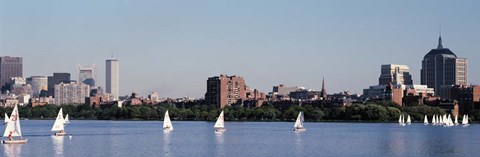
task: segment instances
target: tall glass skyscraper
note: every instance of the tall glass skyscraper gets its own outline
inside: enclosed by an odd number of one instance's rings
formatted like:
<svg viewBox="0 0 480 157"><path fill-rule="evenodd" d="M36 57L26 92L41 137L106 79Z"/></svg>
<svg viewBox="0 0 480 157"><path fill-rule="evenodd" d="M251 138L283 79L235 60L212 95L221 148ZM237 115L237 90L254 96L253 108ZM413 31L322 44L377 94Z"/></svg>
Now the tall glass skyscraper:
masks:
<svg viewBox="0 0 480 157"><path fill-rule="evenodd" d="M9 83L11 77L22 77L23 75L23 62L22 57L15 57L5 56L1 56L0 59L0 87L2 90L2 92L6 92L4 91L9 90L9 85L6 83Z"/></svg>
<svg viewBox="0 0 480 157"><path fill-rule="evenodd" d="M113 99L116 100L120 99L119 98L119 63L117 59L110 58L112 59L106 59L106 93L110 93L111 94Z"/></svg>
<svg viewBox="0 0 480 157"><path fill-rule="evenodd" d="M422 63L421 76L421 83L428 86L430 88L434 88L435 92L435 95L439 96L445 99L449 99L449 93L448 95L449 88L454 85L467 85L467 76L468 78L467 67L468 63L466 58L458 58L452 51L447 48L443 48L441 35L440 35L437 48L432 50L424 56ZM446 91L448 92L441 92Z"/></svg>

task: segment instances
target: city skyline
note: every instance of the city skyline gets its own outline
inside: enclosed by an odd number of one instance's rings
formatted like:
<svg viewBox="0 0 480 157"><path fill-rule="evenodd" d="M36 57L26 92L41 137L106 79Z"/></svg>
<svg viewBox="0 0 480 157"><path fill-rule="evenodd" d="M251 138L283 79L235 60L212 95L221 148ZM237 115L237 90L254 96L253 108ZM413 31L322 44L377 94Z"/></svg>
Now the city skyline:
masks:
<svg viewBox="0 0 480 157"><path fill-rule="evenodd" d="M301 4L278 1L273 5L266 5L266 2L228 2L208 1L204 3L161 2L147 1L140 3L117 3L110 5L108 1L95 6L80 5L73 2L31 2L33 3L2 2L0 12L0 53L4 56L14 56L23 57L23 76L49 76L56 72L67 72L72 74L72 78L78 78L75 69L75 65L97 65L97 84L105 88L105 61L111 53L123 63L120 69L120 95L125 95L134 91L144 96L155 90L162 97L203 97L206 90L205 80L209 77L222 74L243 76L249 85L265 93L270 92L275 85L302 86L317 90L321 89L323 76L331 93L347 90L360 94L362 89L378 82L378 68L384 64L396 64L409 65L414 84L420 84L421 59L428 51L436 47L438 36L438 25L442 25L442 37L444 47L449 48L458 55L469 60L469 84L478 84L480 79L478 56L476 53L480 48L475 42L480 34L480 22L474 19L480 12L474 6L480 2L468 1L454 3L446 1L428 1L411 4L407 2L383 2L373 1L344 3L331 1L311 2Z"/></svg>

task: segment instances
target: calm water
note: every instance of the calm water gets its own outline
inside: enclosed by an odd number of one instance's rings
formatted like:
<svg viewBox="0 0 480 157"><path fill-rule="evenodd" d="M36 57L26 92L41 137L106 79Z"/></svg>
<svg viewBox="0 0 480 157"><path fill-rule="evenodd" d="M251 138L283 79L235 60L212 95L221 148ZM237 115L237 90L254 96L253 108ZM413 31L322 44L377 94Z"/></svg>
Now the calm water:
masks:
<svg viewBox="0 0 480 157"><path fill-rule="evenodd" d="M227 132L219 134L213 132L213 122L173 122L174 130L168 134L162 131L162 121L84 121L74 120L66 126L66 131L73 137L52 137L50 131L53 121L41 120L24 120L21 127L25 137L29 139L28 144L22 145L1 145L2 156L156 156L203 156L207 157L224 156L283 156L287 157L296 156L400 156L456 156L460 157L473 156L480 156L480 125L472 125L465 128L460 126L448 128L429 126L418 124L402 127L395 124L336 123L305 123L307 130L302 133L292 132L293 122L226 122Z"/></svg>

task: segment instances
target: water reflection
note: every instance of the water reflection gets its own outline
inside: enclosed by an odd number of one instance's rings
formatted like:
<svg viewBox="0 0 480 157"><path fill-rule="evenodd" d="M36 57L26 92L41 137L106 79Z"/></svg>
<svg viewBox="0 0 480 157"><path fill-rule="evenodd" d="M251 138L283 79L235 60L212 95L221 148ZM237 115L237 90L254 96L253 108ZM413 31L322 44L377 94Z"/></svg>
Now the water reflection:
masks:
<svg viewBox="0 0 480 157"><path fill-rule="evenodd" d="M171 131L164 131L163 134L163 142L164 156L172 156L170 152L171 152L171 143L170 141Z"/></svg>
<svg viewBox="0 0 480 157"><path fill-rule="evenodd" d="M20 155L22 144L3 144L4 148L4 153L6 157L19 157Z"/></svg>
<svg viewBox="0 0 480 157"><path fill-rule="evenodd" d="M300 132L295 132L295 156L303 156L303 149L302 134L304 133Z"/></svg>
<svg viewBox="0 0 480 157"><path fill-rule="evenodd" d="M55 156L63 156L64 150L64 136L51 136L52 138L54 148Z"/></svg>
<svg viewBox="0 0 480 157"><path fill-rule="evenodd" d="M226 156L225 153L224 136L224 132L215 132L215 138L216 144L217 156L221 157Z"/></svg>

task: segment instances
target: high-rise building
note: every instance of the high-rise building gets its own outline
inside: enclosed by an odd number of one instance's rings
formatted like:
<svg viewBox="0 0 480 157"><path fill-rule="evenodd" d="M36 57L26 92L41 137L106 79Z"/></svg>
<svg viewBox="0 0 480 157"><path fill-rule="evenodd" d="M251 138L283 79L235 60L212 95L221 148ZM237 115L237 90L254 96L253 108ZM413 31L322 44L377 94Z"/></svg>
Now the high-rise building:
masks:
<svg viewBox="0 0 480 157"><path fill-rule="evenodd" d="M3 56L1 57L0 58L0 87L2 92L5 92L10 87L8 84L10 80L11 77L23 77L23 64L22 57L17 57Z"/></svg>
<svg viewBox="0 0 480 157"><path fill-rule="evenodd" d="M118 100L119 98L119 63L117 59L107 59L106 62L106 93L112 94L111 95L114 100Z"/></svg>
<svg viewBox="0 0 480 157"><path fill-rule="evenodd" d="M447 48L443 48L442 42L441 35L438 41L438 45L436 49L433 49L425 55L422 62L421 77L421 84L426 85L430 88L434 88L436 95L446 99L450 97L446 94L441 94L449 92L442 92L444 88L450 88L454 85L466 85L468 81L467 79L468 75L468 70L467 66L468 64L467 59L463 58L458 58L452 51Z"/></svg>
<svg viewBox="0 0 480 157"><path fill-rule="evenodd" d="M50 96L54 96L55 92L55 85L61 83L69 83L71 82L70 73L53 73L53 76L48 76L48 95Z"/></svg>
<svg viewBox="0 0 480 157"><path fill-rule="evenodd" d="M48 90L48 77L46 76L32 76L29 78L27 78L27 84L30 84L32 88L33 93L32 98L39 98L42 90Z"/></svg>
<svg viewBox="0 0 480 157"><path fill-rule="evenodd" d="M90 86L86 84L80 83L70 82L72 83L60 83L55 85L55 95L54 93L55 99L55 103L56 105L69 104L84 104L85 102L85 98L90 96Z"/></svg>
<svg viewBox="0 0 480 157"><path fill-rule="evenodd" d="M94 87L96 83L96 67L95 65L89 66L84 66L78 65L78 74L79 78L78 82L86 84L92 87Z"/></svg>
<svg viewBox="0 0 480 157"><path fill-rule="evenodd" d="M412 77L409 72L409 68L407 65L389 64L384 64L386 65L381 65L381 74L379 78L379 85L388 85L393 84L398 85L413 85Z"/></svg>
<svg viewBox="0 0 480 157"><path fill-rule="evenodd" d="M231 105L237 103L237 101L246 99L246 93L247 87L243 78L235 75L231 76L223 75L208 78L207 83L207 91L205 95L205 99L208 104L213 104L217 105L222 108L228 105Z"/></svg>

